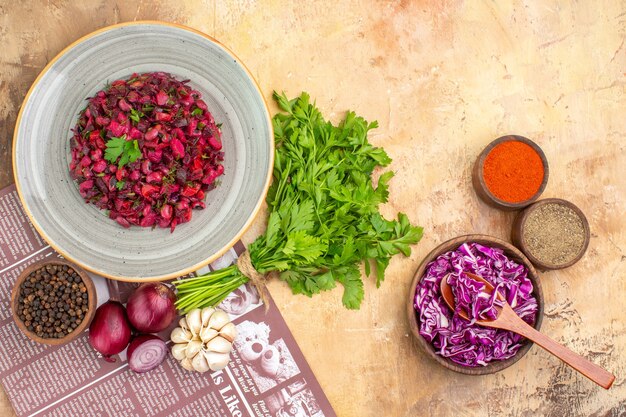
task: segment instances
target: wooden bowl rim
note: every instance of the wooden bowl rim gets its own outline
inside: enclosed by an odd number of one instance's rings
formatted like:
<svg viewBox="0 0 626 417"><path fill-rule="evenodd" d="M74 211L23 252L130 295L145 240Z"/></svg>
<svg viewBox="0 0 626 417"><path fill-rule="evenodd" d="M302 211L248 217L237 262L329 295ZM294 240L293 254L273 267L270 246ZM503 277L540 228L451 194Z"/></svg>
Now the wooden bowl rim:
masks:
<svg viewBox="0 0 626 417"><path fill-rule="evenodd" d="M486 245L492 245L504 249L507 256L525 265L528 270L528 276L533 284L534 289L533 293L537 299L538 309L534 327L539 331L542 323L544 311L544 299L541 285L538 274L532 264L519 249L505 241L489 235L479 234L469 234L450 239L440 244L426 255L418 267L410 286L407 313L411 332L417 345L438 363L446 368L459 373L470 375L485 375L495 373L511 366L518 361L529 351L533 344L530 340L524 341L515 356L506 360L492 362L483 367L467 367L457 364L446 358L435 353L434 347L419 334L419 325L416 312L414 308L414 300L417 284L423 278L426 267L432 260L444 252L454 249L466 242L474 242Z"/></svg>
<svg viewBox="0 0 626 417"><path fill-rule="evenodd" d="M523 136L517 135L505 135L494 140L485 147L478 157L475 164L476 168L474 174L477 178L478 183L482 190L479 195L488 199L491 204L502 209L509 210L514 210L521 209L528 206L537 200L542 194L546 188L549 176L549 167L547 159L542 149L533 141ZM541 184L538 190L530 199L515 203L508 202L500 199L491 193L484 180L483 173L484 162L488 154L499 144L510 141L516 141L524 143L532 147L538 154L542 162L544 169L544 176Z"/></svg>
<svg viewBox="0 0 626 417"><path fill-rule="evenodd" d="M14 321L20 330L30 339L36 342L51 345L63 345L77 338L89 325L95 313L97 302L97 296L94 284L91 278L84 270L77 265L62 258L58 258L52 259L46 258L30 265L21 272L13 287L11 295L11 308ZM28 330L17 314L18 294L21 283L34 271L48 265L65 265L75 270L84 282L87 289L88 297L88 309L83 319L80 324L73 332L62 338L43 338Z"/></svg>
<svg viewBox="0 0 626 417"><path fill-rule="evenodd" d="M517 243L520 249L532 263L540 269L549 270L554 270L566 268L573 265L583 257L587 250L590 240L590 229L588 221L581 209L572 202L558 198L547 198L538 201L526 208L518 214L518 218L514 221L514 226L517 230L519 238ZM523 232L525 223L529 215L534 211L542 206L553 203L563 205L572 209L578 215L582 222L584 230L584 239L582 247L578 255L569 262L562 264L553 264L536 259L529 250L525 240L525 236Z"/></svg>

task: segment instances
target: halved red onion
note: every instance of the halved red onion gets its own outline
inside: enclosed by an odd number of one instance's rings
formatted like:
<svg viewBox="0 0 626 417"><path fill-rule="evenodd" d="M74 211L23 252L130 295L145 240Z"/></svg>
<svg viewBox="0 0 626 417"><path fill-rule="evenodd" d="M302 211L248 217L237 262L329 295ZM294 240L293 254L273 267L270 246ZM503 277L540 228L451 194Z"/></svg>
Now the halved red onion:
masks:
<svg viewBox="0 0 626 417"><path fill-rule="evenodd" d="M129 346L127 351L129 368L135 372L140 373L144 373L156 368L162 363L166 356L168 351L167 347L164 341L155 335L140 335L133 339Z"/></svg>

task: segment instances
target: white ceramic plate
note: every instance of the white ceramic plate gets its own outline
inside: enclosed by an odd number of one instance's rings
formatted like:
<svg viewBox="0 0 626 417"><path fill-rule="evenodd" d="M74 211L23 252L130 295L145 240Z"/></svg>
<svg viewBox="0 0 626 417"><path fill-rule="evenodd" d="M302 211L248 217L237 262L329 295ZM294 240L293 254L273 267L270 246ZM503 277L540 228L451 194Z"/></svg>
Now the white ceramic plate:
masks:
<svg viewBox="0 0 626 417"><path fill-rule="evenodd" d="M188 28L159 22L138 22L107 27L81 38L63 51L46 66L29 91L18 116L13 145L13 163L18 192L27 213L36 228L49 244L64 256L91 271L115 279L139 281L159 280L178 276L200 268L218 257L237 241L253 220L268 189L273 163L273 136L269 114L263 97L253 78L236 56L210 37ZM104 87L108 81L126 78L132 73L165 71L180 79L189 79L192 87L200 91L216 121L222 123L225 172L218 187L206 195L206 210L193 210L192 221L179 225L172 234L168 229L132 227L125 230L93 205L84 202L69 174L71 128L75 125L79 111L86 106L86 99Z"/></svg>

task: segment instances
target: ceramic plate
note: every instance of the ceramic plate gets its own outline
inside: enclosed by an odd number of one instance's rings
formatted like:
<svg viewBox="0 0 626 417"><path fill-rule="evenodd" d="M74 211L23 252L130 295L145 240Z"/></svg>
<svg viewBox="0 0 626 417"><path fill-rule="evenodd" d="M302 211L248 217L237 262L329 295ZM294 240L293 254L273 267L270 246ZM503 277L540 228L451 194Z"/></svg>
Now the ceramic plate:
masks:
<svg viewBox="0 0 626 417"><path fill-rule="evenodd" d="M32 86L20 110L14 136L13 163L18 192L27 213L36 228L49 244L67 258L96 273L115 279L139 281L159 280L178 276L210 263L234 244L248 227L257 213L268 188L273 164L273 137L270 118L264 99L253 78L236 56L210 37L188 28L157 22L138 22L107 27L84 37L68 47L49 63ZM84 202L69 174L71 128L75 125L79 111L86 106L86 99L105 87L108 81L126 78L132 74L164 70L181 80L189 78L192 87L201 93L216 121L222 123L225 172L218 187L206 195L206 210L193 210L192 221L178 226L172 234L168 229L131 227L125 230L93 205Z"/></svg>

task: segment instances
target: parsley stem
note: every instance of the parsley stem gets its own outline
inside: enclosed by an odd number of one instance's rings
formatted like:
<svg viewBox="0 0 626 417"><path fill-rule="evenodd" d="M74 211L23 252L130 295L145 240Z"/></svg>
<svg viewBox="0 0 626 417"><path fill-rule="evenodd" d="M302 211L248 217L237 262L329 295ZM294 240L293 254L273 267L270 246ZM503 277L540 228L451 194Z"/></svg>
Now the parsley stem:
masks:
<svg viewBox="0 0 626 417"><path fill-rule="evenodd" d="M178 291L178 300L176 303L177 309L187 312L194 308L201 308L207 306L215 306L241 285L247 282L248 278L243 275L238 269L235 264L221 270L213 271L201 276L188 278L173 282Z"/></svg>

